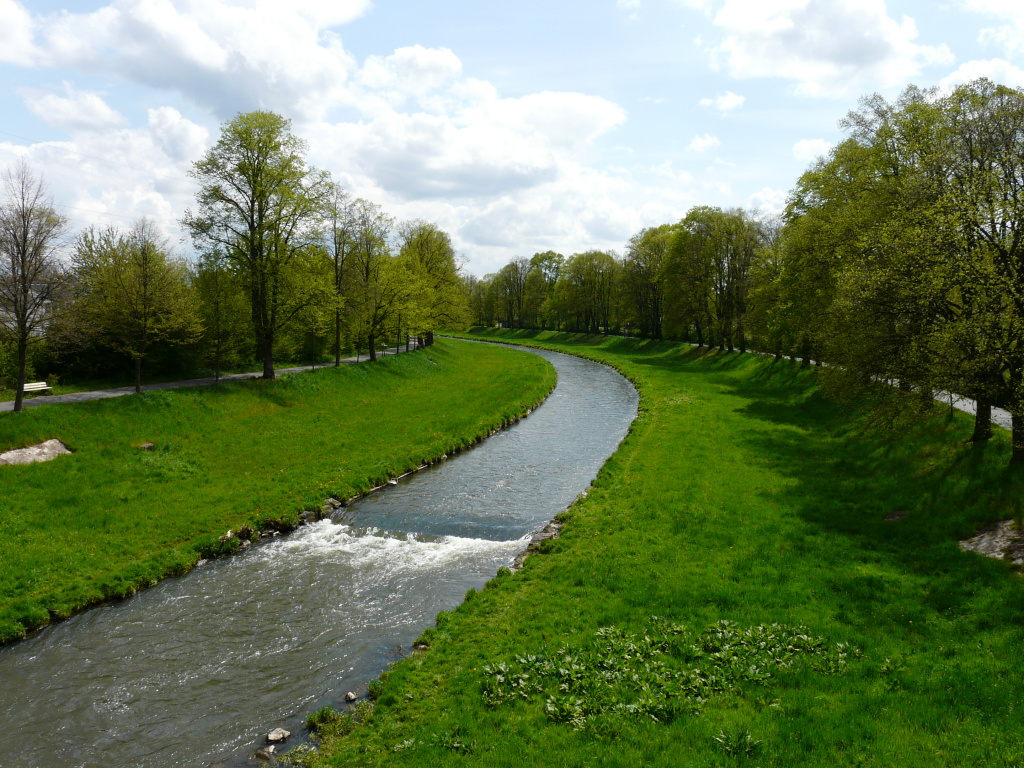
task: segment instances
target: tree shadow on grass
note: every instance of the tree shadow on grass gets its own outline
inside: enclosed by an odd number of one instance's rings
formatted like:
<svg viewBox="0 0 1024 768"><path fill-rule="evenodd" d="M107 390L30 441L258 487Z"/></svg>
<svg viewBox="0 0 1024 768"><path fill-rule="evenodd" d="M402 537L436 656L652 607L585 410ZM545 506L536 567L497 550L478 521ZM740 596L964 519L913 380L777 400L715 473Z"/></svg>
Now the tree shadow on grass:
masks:
<svg viewBox="0 0 1024 768"><path fill-rule="evenodd" d="M815 390L812 382L798 381L788 398L769 373L733 384L732 393L749 401L739 412L756 422L773 424L773 428L748 427L741 435L751 461L795 481L768 493L823 535L841 537L840 545L889 563L893 572L925 573L930 587L924 601L934 610L954 613L963 610L981 588L991 589L1007 625L1018 626L1024 618L1017 580L1007 578L1006 565L958 550L957 542L993 520L1020 516L1024 473L1007 466L1006 438L996 438L990 447L966 445L970 419L949 420L937 412L924 417L918 425L897 430L883 430L870 424L866 413L845 413ZM837 574L834 580L843 590L855 582L848 574ZM876 604L866 599L859 608L869 613Z"/></svg>

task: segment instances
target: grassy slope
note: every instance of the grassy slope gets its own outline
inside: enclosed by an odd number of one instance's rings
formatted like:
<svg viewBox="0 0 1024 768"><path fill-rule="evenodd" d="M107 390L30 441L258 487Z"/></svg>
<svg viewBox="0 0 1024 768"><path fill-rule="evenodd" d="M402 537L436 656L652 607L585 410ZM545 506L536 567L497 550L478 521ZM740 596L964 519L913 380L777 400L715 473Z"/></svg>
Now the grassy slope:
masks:
<svg viewBox="0 0 1024 768"><path fill-rule="evenodd" d="M432 648L396 665L379 685L378 705L363 726L339 739L326 734L318 765L555 765L716 766L721 765L1024 766L1021 693L1024 684L1024 583L1006 564L959 551L956 541L990 520L1020 515L1022 478L1006 469L1007 439L1002 433L985 450L966 447L970 419L939 417L915 430L881 434L838 412L813 387L813 373L752 356L700 353L668 344L550 334L496 332L491 338L528 340L614 364L639 386L642 412L616 455L603 468L589 497L572 508L570 522L549 553L530 557L521 573L497 579L426 633ZM738 691L709 699L701 716L684 716L668 724L619 717L579 731L545 718L542 697L488 709L482 702L483 665L512 660L515 655L585 645L600 626L640 629L653 613L700 630L723 618L748 626L764 622L803 623L832 642L852 642L865 652L841 674L823 674L803 664L764 687L744 683ZM731 758L713 737L745 728L763 745L757 759ZM883 516L903 509L910 513L898 523L883 523Z"/></svg>
<svg viewBox="0 0 1024 768"><path fill-rule="evenodd" d="M318 508L329 495L344 499L446 452L464 446L538 402L555 384L554 370L540 358L509 350L442 340L426 352L385 358L373 365L348 366L289 376L274 382L231 383L218 388L170 390L95 402L34 408L20 414L0 414L0 452L57 437L76 453L45 464L0 467L0 640L8 640L39 624L108 598L126 595L158 578L189 569L199 557L195 546L243 523L273 518L294 519L301 509ZM157 445L152 454L132 447L150 441Z"/></svg>

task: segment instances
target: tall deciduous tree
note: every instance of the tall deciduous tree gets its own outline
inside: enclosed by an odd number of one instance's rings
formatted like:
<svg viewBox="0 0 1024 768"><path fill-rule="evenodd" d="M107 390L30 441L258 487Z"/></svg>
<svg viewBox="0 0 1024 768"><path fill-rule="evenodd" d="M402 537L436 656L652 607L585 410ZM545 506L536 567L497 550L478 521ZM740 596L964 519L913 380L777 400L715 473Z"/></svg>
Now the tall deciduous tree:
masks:
<svg viewBox="0 0 1024 768"><path fill-rule="evenodd" d="M433 333L436 328L449 327L461 327L467 320L468 309L466 297L462 287L460 270L450 236L435 224L419 220L413 220L399 225L397 234L401 257L406 260L409 270L418 276L421 288L415 297L420 325L419 332L425 335L428 346L433 342Z"/></svg>
<svg viewBox="0 0 1024 768"><path fill-rule="evenodd" d="M0 206L0 330L14 342L17 356L16 413L22 409L29 345L40 336L50 304L58 299L66 281L66 274L57 255L67 228L66 220L56 212L41 178L37 179L25 161L20 161L6 172L3 179L6 198Z"/></svg>
<svg viewBox="0 0 1024 768"><path fill-rule="evenodd" d="M290 121L272 112L258 111L241 114L223 124L219 141L194 165L190 174L200 182L196 212L188 211L181 222L201 251L220 247L235 266L249 293L253 331L263 358L263 379L274 379L273 353L275 334L317 296L305 291L286 290L286 284L298 278L288 272L319 239L324 197L329 189L324 175L305 164L306 143L292 134Z"/></svg>
<svg viewBox="0 0 1024 768"><path fill-rule="evenodd" d="M525 283L530 269L530 261L522 256L513 259L496 274L494 283L499 307L506 327L511 328L522 326Z"/></svg>
<svg viewBox="0 0 1024 768"><path fill-rule="evenodd" d="M80 292L76 300L76 316L83 327L98 335L100 341L129 356L133 360L136 392L141 392L141 375L142 361L157 342L172 345L194 341L202 331L196 294L189 283L185 263L167 255L166 243L152 222L142 219L127 233L112 227L100 230L90 228L80 235L76 244L74 259Z"/></svg>
<svg viewBox="0 0 1024 768"><path fill-rule="evenodd" d="M229 266L222 252L216 250L202 255L193 272L192 283L198 293L203 332L204 362L213 365L217 383L224 368L238 362L244 357L251 356L251 334L246 295L243 287ZM247 346L249 355L243 354Z"/></svg>
<svg viewBox="0 0 1024 768"><path fill-rule="evenodd" d="M641 336L652 338L662 338L663 288L661 277L669 242L674 228L671 224L643 230L630 238L622 264L623 315L638 330Z"/></svg>
<svg viewBox="0 0 1024 768"><path fill-rule="evenodd" d="M379 205L360 199L355 202L355 240L351 258L353 264L350 302L356 325L365 336L371 362L377 358L377 344L395 324L411 293L411 283L406 270L400 268L391 252L389 241L395 222Z"/></svg>
<svg viewBox="0 0 1024 768"><path fill-rule="evenodd" d="M337 182L332 182L328 188L325 198L325 233L333 280L333 351L335 358L335 366L339 366L341 359L345 296L347 286L346 278L351 278L346 269L351 266L351 256L357 242L357 209L356 202L346 190Z"/></svg>

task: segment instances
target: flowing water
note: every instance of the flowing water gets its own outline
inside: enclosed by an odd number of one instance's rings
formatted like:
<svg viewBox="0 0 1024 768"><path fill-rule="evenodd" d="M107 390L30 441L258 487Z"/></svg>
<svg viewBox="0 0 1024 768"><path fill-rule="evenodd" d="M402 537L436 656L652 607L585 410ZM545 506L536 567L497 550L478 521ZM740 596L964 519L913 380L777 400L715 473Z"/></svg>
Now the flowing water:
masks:
<svg viewBox="0 0 1024 768"><path fill-rule="evenodd" d="M0 764L43 768L125 766L161 768L243 764L270 729L280 726L299 734L305 713L343 699L345 691L365 692L365 684L399 656L438 612L458 606L469 587L479 588L526 546L530 537L585 489L623 437L637 411L637 393L618 372L591 362L553 352L538 352L558 369L559 385L544 404L523 421L468 451L357 501L334 517L256 546L239 555L202 564L184 577L168 580L125 601L95 608L0 650L0 720L5 728Z"/></svg>

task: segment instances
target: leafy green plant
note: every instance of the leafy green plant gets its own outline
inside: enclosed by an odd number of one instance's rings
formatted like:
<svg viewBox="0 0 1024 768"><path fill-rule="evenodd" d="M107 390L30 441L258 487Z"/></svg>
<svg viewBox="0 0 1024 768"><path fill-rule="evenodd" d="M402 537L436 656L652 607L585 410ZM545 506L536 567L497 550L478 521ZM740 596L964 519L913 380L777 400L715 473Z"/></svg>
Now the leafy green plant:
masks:
<svg viewBox="0 0 1024 768"><path fill-rule="evenodd" d="M463 754L472 754L476 748L476 741L467 742L463 736L461 727L457 727L449 731L445 731L440 734L434 733L431 740L430 745L436 747Z"/></svg>
<svg viewBox="0 0 1024 768"><path fill-rule="evenodd" d="M326 706L307 715L306 722L307 727L312 733L317 733L329 726L338 722L347 717L346 715L328 706Z"/></svg>
<svg viewBox="0 0 1024 768"><path fill-rule="evenodd" d="M563 647L550 657L543 654L517 655L514 661L484 665L481 697L490 708L517 700L530 700L540 694L545 695L544 713L553 722L570 724L576 731L585 727L589 719L599 715L623 716L668 723L685 714L697 713L709 698L739 689L743 684L768 685L778 673L792 668L798 659L836 674L846 668L848 655L860 656L860 651L842 643L832 647L805 627L778 624L762 625L742 629L734 622L721 620L699 633L692 633L683 626L653 616L641 632L633 633L613 626L598 629L591 644L575 649Z"/></svg>
<svg viewBox="0 0 1024 768"><path fill-rule="evenodd" d="M744 727L739 727L735 729L727 731L723 729L713 737L714 742L718 745L719 749L726 754L734 757L749 758L757 757L761 752L762 748L762 742L754 738L748 729Z"/></svg>

